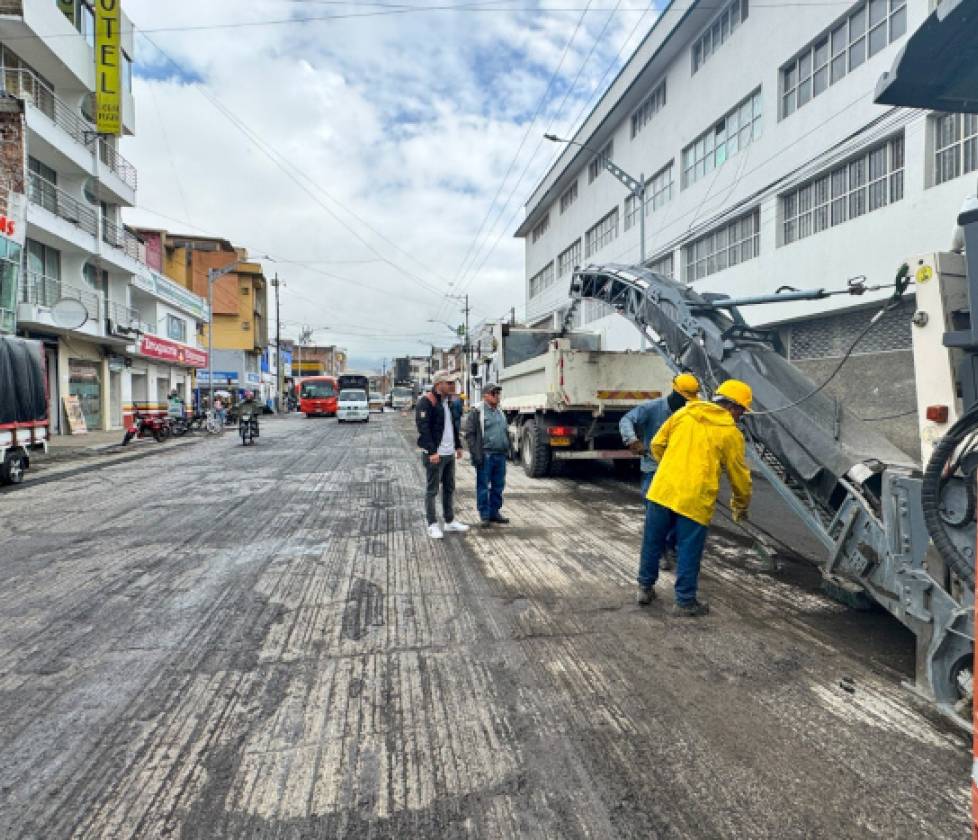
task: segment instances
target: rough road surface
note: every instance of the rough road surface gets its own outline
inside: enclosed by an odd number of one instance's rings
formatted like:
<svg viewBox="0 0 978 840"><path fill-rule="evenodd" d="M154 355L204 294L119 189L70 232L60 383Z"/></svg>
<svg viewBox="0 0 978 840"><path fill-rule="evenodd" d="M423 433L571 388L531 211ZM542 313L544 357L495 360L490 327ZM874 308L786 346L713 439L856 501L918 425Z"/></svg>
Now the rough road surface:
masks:
<svg viewBox="0 0 978 840"><path fill-rule="evenodd" d="M386 414L358 427L298 418L265 422L259 444L245 450L232 435L0 494L0 838L706 838L957 838L966 836L970 761L964 741L921 714L904 688L907 639L883 616L849 612L796 581L752 572L736 542L713 535L702 584L715 612L699 622L668 616L669 586L648 610L631 603L642 509L633 489L606 479L530 480L511 467L506 510L513 524L430 542L421 523L421 467L401 418ZM461 518L474 520L471 468L460 468Z"/></svg>

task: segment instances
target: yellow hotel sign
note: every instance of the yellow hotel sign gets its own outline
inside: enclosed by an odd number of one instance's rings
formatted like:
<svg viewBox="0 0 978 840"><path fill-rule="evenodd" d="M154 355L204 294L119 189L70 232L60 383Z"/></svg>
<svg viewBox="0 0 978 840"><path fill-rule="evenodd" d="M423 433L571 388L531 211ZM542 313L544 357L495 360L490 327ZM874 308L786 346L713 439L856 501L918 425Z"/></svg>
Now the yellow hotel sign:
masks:
<svg viewBox="0 0 978 840"><path fill-rule="evenodd" d="M102 134L121 135L121 129L121 0L96 0L96 38L95 49L96 71L96 117L97 131Z"/></svg>

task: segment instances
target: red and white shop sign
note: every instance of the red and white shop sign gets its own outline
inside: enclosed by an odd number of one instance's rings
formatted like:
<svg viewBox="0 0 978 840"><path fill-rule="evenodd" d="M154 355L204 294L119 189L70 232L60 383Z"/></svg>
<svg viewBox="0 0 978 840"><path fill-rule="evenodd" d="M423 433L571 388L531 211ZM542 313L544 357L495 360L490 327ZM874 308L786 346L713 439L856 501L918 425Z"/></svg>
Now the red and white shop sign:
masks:
<svg viewBox="0 0 978 840"><path fill-rule="evenodd" d="M172 341L149 335L143 335L138 346L138 351L141 355L192 368L205 368L208 364L208 357L206 352Z"/></svg>

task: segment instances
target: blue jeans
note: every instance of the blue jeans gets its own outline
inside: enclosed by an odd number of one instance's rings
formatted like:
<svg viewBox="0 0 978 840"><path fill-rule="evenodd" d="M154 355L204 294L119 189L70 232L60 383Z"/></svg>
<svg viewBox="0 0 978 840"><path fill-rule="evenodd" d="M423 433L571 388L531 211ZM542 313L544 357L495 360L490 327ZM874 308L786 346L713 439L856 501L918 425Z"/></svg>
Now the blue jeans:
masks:
<svg viewBox="0 0 978 840"><path fill-rule="evenodd" d="M641 487L642 497L647 510L652 503L647 499L647 494L655 475L655 471L641 472ZM671 527L666 536L666 547L675 553L677 542L677 538L675 528Z"/></svg>
<svg viewBox="0 0 978 840"><path fill-rule="evenodd" d="M660 560L667 543L669 532L675 529L677 560L675 595L677 604L686 605L696 602L699 570L708 530L705 526L656 503L650 501L647 505L638 580L639 586L645 588L653 586L658 577Z"/></svg>
<svg viewBox="0 0 978 840"><path fill-rule="evenodd" d="M505 485L506 463L506 454L498 452L485 452L482 465L476 468L477 506L481 520L489 520L498 515L503 503L502 495Z"/></svg>

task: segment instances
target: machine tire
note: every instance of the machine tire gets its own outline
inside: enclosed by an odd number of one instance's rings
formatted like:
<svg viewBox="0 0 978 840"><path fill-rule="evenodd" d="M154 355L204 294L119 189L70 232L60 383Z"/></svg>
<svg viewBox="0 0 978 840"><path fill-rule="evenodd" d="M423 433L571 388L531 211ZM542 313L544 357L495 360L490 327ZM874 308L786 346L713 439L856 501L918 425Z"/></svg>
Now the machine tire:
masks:
<svg viewBox="0 0 978 840"><path fill-rule="evenodd" d="M159 444L165 441L169 435L165 430L161 429L153 432L153 437Z"/></svg>
<svg viewBox="0 0 978 840"><path fill-rule="evenodd" d="M0 465L0 484L9 485L16 485L22 483L26 467L24 454L16 452L10 452L6 457L2 465Z"/></svg>
<svg viewBox="0 0 978 840"><path fill-rule="evenodd" d="M552 454L546 436L545 431L536 420L530 420L524 426L521 438L520 451L521 462L526 475L532 478L542 478L549 475L552 464Z"/></svg>

